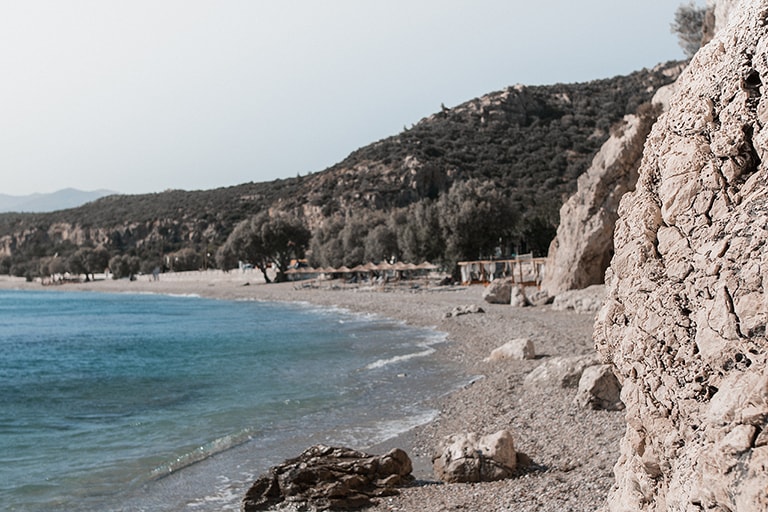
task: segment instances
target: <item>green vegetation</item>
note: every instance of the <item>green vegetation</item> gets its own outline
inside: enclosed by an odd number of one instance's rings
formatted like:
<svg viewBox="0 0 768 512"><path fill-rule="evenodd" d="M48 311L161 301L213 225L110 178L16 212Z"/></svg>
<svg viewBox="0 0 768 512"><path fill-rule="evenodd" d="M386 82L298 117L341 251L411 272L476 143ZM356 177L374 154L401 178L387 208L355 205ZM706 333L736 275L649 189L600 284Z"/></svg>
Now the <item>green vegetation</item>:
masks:
<svg viewBox="0 0 768 512"><path fill-rule="evenodd" d="M671 25L671 29L672 33L677 35L679 44L685 55L690 59L696 53L701 46L704 38L704 29L707 10L706 7L699 7L692 0L686 4L681 4L676 11L673 23Z"/></svg>
<svg viewBox="0 0 768 512"><path fill-rule="evenodd" d="M559 220L559 209L617 121L649 100L655 90L675 78L676 62L652 69L589 83L510 87L429 116L403 132L354 151L345 160L323 171L295 178L202 191L173 190L155 194L109 196L77 208L42 214L0 214L0 272L31 277L62 270L92 274L108 264L116 278L159 268L168 271L217 266L231 269L240 259L258 267L268 261L285 271L286 260L307 248L312 265L349 266L392 258L413 262L429 260L451 268L457 260L525 252L545 255ZM311 236L295 231L300 223Z"/></svg>
<svg viewBox="0 0 768 512"><path fill-rule="evenodd" d="M292 259L302 258L310 240L311 234L301 220L284 213L280 213L272 216L264 212L238 224L217 252L216 258L221 268L232 268L235 261L242 260L249 262L261 270L266 282L271 282L266 272L269 266L274 265L277 271L277 281L284 281L286 272Z"/></svg>

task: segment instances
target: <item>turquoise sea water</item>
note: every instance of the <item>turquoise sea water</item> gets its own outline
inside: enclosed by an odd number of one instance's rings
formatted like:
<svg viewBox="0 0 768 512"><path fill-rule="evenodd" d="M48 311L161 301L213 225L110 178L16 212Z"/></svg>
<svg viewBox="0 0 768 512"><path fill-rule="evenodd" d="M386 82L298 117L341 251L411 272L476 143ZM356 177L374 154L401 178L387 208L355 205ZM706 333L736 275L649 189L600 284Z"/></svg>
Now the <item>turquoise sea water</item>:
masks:
<svg viewBox="0 0 768 512"><path fill-rule="evenodd" d="M423 402L459 379L453 369L431 356L443 336L432 331L407 328L392 321L303 305L242 301L219 301L195 297L57 292L0 291L0 502L5 510L237 510L240 497L253 478L269 467L315 443L337 443L362 448L429 419L433 413Z"/></svg>

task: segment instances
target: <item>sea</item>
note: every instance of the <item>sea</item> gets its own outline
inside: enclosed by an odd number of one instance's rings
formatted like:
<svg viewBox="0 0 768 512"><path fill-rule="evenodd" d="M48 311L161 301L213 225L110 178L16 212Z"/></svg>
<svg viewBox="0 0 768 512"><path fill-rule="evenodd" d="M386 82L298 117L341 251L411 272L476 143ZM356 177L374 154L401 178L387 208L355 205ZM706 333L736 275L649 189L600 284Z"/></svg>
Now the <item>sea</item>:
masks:
<svg viewBox="0 0 768 512"><path fill-rule="evenodd" d="M238 510L243 493L258 475L316 443L364 449L436 417L432 399L463 380L456 367L435 354L446 335L433 330L413 328L384 318L306 304L217 300L191 296L50 291L0 291L0 502L4 511L205 511Z"/></svg>

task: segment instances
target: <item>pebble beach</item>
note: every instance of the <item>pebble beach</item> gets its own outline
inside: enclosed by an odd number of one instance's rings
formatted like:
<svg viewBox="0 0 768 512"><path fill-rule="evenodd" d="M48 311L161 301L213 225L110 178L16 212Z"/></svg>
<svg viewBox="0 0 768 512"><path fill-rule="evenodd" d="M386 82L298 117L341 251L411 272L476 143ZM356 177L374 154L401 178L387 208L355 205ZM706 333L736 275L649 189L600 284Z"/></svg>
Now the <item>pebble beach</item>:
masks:
<svg viewBox="0 0 768 512"><path fill-rule="evenodd" d="M464 370L467 384L459 389L447 389L434 405L440 412L436 419L377 446L353 448L381 454L394 447L405 449L414 463L415 485L401 490L400 495L382 499L371 511L416 511L425 512L453 510L492 511L588 511L601 509L614 482L613 467L619 456L619 442L624 430L624 412L584 409L574 403L576 388L523 386L524 376L551 357L595 354L591 337L594 315L569 311L555 311L549 306L519 308L485 303L482 298L483 286L455 287L437 286L426 281L410 281L379 286L343 285L335 281L265 284L258 274L208 272L161 275L157 282L143 276L135 281L109 280L68 284L49 288L86 291L173 294L192 294L224 300L252 299L269 301L304 302L390 318L417 327L428 327L447 334L447 343L441 344L434 356L448 358ZM444 484L436 481L430 464L437 443L447 435L469 432L488 434L505 428L513 433L517 451L525 453L533 462L518 478L496 482L472 484ZM492 350L515 338L529 338L535 346L536 359L485 361ZM42 289L41 284L0 276L0 288ZM485 313L446 317L455 307L479 304Z"/></svg>

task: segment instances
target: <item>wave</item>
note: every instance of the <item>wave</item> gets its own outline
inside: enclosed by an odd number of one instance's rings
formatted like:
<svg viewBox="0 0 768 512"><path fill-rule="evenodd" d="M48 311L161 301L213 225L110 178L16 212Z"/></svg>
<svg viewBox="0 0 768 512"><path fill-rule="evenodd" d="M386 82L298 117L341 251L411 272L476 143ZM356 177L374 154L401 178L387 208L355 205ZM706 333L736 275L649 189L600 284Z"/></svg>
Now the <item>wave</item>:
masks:
<svg viewBox="0 0 768 512"><path fill-rule="evenodd" d="M366 371L380 368L390 365L417 358L426 357L433 354L437 351L433 346L437 344L445 342L447 339L447 333L439 332L435 332L429 336L427 340L415 346L424 350L395 356L375 361L365 366Z"/></svg>
<svg viewBox="0 0 768 512"><path fill-rule="evenodd" d="M408 354L399 355L386 359L380 359L365 366L366 371L384 367L389 365L408 360L421 357L426 357L436 352L434 348L429 347L425 350Z"/></svg>
<svg viewBox="0 0 768 512"><path fill-rule="evenodd" d="M252 429L244 429L238 432L215 439L193 450L155 468L150 471L150 480L159 480L185 468L250 441L255 433Z"/></svg>

